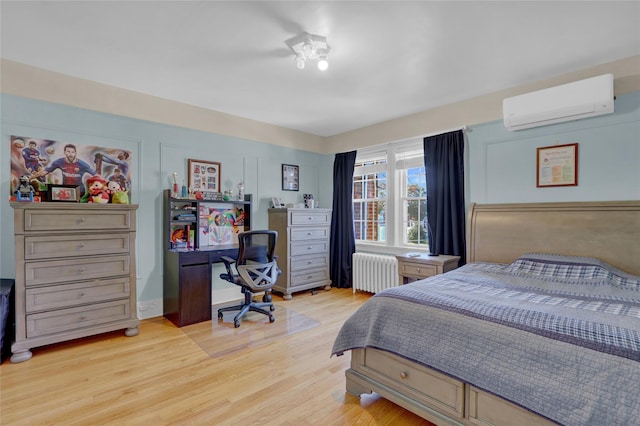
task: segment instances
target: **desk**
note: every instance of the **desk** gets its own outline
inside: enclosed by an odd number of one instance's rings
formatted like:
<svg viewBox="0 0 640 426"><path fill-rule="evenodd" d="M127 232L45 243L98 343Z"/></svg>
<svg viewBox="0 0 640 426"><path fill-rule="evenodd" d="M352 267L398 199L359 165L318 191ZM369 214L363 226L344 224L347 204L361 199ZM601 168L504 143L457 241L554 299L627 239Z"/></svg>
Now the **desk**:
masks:
<svg viewBox="0 0 640 426"><path fill-rule="evenodd" d="M442 255L436 256L430 256L427 254L421 254L418 256L412 256L402 255L396 256L398 261L399 283L403 284L436 275L444 273L457 268L460 258L459 256Z"/></svg>
<svg viewBox="0 0 640 426"><path fill-rule="evenodd" d="M163 301L163 315L178 327L180 327L212 319L212 265L221 261L222 256L237 258L238 250L238 244L231 244L196 250L169 250L165 252L164 266Z"/></svg>

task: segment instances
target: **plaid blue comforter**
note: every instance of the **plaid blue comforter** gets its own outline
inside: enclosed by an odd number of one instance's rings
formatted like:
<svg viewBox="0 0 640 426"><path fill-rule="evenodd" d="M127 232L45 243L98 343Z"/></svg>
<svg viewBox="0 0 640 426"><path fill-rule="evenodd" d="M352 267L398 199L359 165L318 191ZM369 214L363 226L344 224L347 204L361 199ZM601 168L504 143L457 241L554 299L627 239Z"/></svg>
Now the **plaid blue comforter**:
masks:
<svg viewBox="0 0 640 426"><path fill-rule="evenodd" d="M345 322L334 343L332 354L340 354L352 348L372 347L388 351L435 369L504 398L561 424L572 425L640 425L640 277L629 275L595 259L527 253L511 264L472 263L449 273L377 293Z"/></svg>

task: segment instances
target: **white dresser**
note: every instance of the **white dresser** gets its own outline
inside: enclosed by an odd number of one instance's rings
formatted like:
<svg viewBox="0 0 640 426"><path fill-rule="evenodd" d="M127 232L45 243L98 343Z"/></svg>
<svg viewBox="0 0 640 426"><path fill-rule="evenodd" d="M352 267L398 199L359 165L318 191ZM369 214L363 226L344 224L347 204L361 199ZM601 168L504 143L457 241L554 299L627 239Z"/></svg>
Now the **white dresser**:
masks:
<svg viewBox="0 0 640 426"><path fill-rule="evenodd" d="M276 251L278 266L283 271L272 290L283 294L285 300L292 299L292 293L309 289L322 287L328 291L331 285L329 265L331 209L283 208L269 209L269 228L278 232Z"/></svg>
<svg viewBox="0 0 640 426"><path fill-rule="evenodd" d="M136 307L135 239L136 235L136 205L98 204L55 202L43 203L13 202L16 256L15 308L15 341L12 345L12 362L22 362L31 358L31 348L120 329L124 329L127 336L137 336L139 323Z"/></svg>

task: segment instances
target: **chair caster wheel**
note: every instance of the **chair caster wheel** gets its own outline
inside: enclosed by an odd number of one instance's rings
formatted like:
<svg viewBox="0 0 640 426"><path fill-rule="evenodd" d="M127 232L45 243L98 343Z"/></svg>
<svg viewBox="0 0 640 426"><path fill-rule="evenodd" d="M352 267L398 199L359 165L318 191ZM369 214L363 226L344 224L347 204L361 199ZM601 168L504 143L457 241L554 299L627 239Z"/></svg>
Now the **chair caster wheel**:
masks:
<svg viewBox="0 0 640 426"><path fill-rule="evenodd" d="M240 321L236 320L234 320L234 328L236 328L240 327Z"/></svg>
<svg viewBox="0 0 640 426"><path fill-rule="evenodd" d="M218 319L223 319L223 314L222 312L218 312Z"/></svg>
<svg viewBox="0 0 640 426"><path fill-rule="evenodd" d="M272 301L272 297L270 293L268 294L263 295L262 300L262 301L266 303L270 303Z"/></svg>
<svg viewBox="0 0 640 426"><path fill-rule="evenodd" d="M275 306L273 305L270 306L270 311L273 311L271 312L275 311Z"/></svg>
<svg viewBox="0 0 640 426"><path fill-rule="evenodd" d="M275 317L272 315L270 315L269 318L269 322L271 323L275 322Z"/></svg>

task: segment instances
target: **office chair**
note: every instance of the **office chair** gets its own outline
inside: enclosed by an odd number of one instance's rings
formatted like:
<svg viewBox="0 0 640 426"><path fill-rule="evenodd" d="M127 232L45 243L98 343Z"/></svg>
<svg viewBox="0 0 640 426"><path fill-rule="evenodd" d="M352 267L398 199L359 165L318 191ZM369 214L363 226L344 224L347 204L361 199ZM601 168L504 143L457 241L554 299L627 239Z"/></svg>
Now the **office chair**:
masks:
<svg viewBox="0 0 640 426"><path fill-rule="evenodd" d="M234 327L239 327L241 319L250 311L254 311L267 315L271 323L275 321L275 317L271 312L276 309L272 302L271 291L276 282L278 276L281 272L277 266L276 259L274 255L277 237L277 231L271 230L257 230L244 232L238 235L239 247L237 261L224 255L222 259L226 268L227 272L220 275L221 278L240 286L244 295L244 303L240 305L222 308L218 310L218 318L222 320L224 312L240 310L234 318ZM261 302L255 302L253 298L257 292L265 292ZM235 273L233 269L232 264L235 264ZM261 308L269 307L269 311Z"/></svg>

